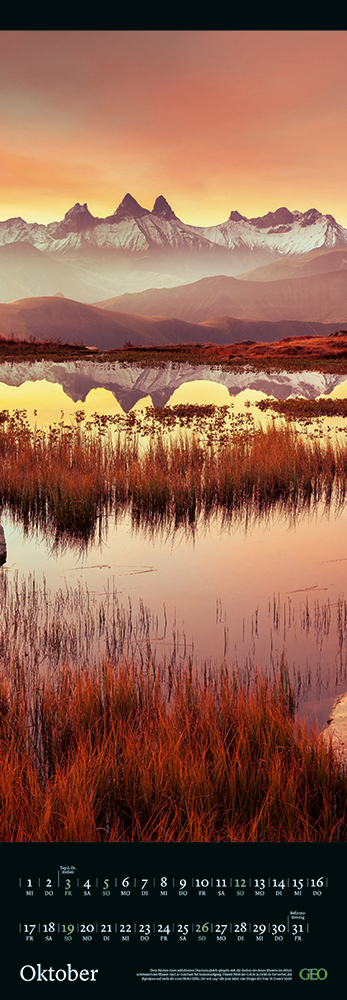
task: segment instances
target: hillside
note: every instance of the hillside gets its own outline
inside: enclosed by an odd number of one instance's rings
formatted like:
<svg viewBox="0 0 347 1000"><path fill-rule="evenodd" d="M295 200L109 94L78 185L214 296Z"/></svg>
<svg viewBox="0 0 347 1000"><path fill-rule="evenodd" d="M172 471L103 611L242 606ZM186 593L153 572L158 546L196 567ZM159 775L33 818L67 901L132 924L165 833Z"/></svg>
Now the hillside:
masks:
<svg viewBox="0 0 347 1000"><path fill-rule="evenodd" d="M125 294L103 303L108 310L120 310L143 315L171 316L191 322L209 321L214 315L228 315L234 318L276 322L288 320L344 324L347 320L347 269L273 281L250 281L222 275L202 279L196 282L168 289L152 289L136 294Z"/></svg>
<svg viewBox="0 0 347 1000"><path fill-rule="evenodd" d="M293 336L300 337L309 335L322 336L335 330L336 324L304 323L289 320L277 323L241 320L222 315L200 324L170 317L144 316L106 309L77 302L58 295L50 297L37 297L22 299L9 304L0 304L0 336L11 339L52 340L72 344L78 343L104 350L121 348L127 343L144 346L149 345L203 344L207 342L218 344L228 344L238 341L250 340L272 342L284 337Z"/></svg>

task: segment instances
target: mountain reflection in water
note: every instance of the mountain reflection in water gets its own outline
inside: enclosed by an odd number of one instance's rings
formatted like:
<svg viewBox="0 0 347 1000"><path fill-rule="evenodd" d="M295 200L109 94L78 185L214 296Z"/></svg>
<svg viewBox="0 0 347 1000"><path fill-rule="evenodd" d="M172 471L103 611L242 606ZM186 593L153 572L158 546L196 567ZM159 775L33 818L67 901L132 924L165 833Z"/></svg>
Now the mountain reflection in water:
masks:
<svg viewBox="0 0 347 1000"><path fill-rule="evenodd" d="M0 408L28 408L28 416L34 409L46 412L46 422L60 418L61 408L68 415L83 407L88 415L96 409L100 412L127 412L139 403L156 406L174 405L179 402L210 402L216 405L225 405L244 391L284 399L291 395L300 395L306 398L314 398L323 393L329 394L346 380L346 374L333 374L311 371L283 372L253 371L249 368L238 371L217 366L170 362L161 367L141 366L82 360L73 362L5 362L0 365Z"/></svg>

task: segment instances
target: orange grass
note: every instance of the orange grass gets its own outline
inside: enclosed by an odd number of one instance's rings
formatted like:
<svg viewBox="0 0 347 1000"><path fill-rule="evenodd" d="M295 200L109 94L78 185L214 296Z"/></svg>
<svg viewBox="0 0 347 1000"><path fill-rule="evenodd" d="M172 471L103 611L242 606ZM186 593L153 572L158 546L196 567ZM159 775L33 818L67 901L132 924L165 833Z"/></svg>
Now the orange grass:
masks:
<svg viewBox="0 0 347 1000"><path fill-rule="evenodd" d="M308 733L303 725L295 724L293 697L284 663L272 682L257 675L253 687L246 692L237 678L220 668L207 683L188 671L173 679L169 691L158 670L139 668L128 662L116 669L105 661L93 670L64 670L49 679L28 678L20 665L2 671L0 682L0 841L22 841L195 841L345 841L347 837L347 774L315 729Z"/></svg>
<svg viewBox="0 0 347 1000"><path fill-rule="evenodd" d="M11 417L6 410L0 417L0 504L3 509L7 507L28 526L49 530L59 539L80 538L86 540L93 538L99 519L126 508L130 510L134 524L145 524L154 530L158 526L169 526L171 531L180 525L194 525L198 517L222 512L229 519L236 515L260 514L278 504L294 513L319 501L330 504L333 496L340 505L346 501L347 443L342 440L324 443L304 438L292 427L231 431L219 445L207 443L196 431L173 440L162 432L144 442L136 433L123 434L114 430L114 418L101 418L82 427L82 416L74 426L55 425L47 432L31 429L21 411Z"/></svg>

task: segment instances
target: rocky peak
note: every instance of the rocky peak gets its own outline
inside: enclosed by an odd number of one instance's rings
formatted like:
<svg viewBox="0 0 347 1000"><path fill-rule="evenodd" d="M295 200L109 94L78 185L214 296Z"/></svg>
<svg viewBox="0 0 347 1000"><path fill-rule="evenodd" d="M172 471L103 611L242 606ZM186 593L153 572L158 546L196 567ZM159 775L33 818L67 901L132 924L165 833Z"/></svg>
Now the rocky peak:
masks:
<svg viewBox="0 0 347 1000"><path fill-rule="evenodd" d="M152 214L164 219L169 220L176 219L177 217L173 211L171 207L167 201L164 196L161 195L156 198L152 211Z"/></svg>
<svg viewBox="0 0 347 1000"><path fill-rule="evenodd" d="M82 205L77 203L66 212L64 218L57 226L54 235L56 238L63 237L70 232L78 233L82 231L90 228L97 224L98 220L90 213L86 203Z"/></svg>
<svg viewBox="0 0 347 1000"><path fill-rule="evenodd" d="M322 214L314 208L312 208L303 213L302 223L301 221L302 228L307 226L312 225L320 219L322 218Z"/></svg>
<svg viewBox="0 0 347 1000"><path fill-rule="evenodd" d="M237 210L234 210L230 212L230 213L228 221L233 221L237 222L242 220L246 220L246 217L240 214Z"/></svg>
<svg viewBox="0 0 347 1000"><path fill-rule="evenodd" d="M258 228L266 228L275 227L279 225L284 225L292 223L294 220L294 216L284 205L273 212L268 212L265 216L261 217L251 218L249 221Z"/></svg>
<svg viewBox="0 0 347 1000"><path fill-rule="evenodd" d="M127 193L122 200L118 207L113 214L114 215L110 217L105 221L119 222L134 218L138 218L144 215L148 214L148 210L142 207L130 193Z"/></svg>

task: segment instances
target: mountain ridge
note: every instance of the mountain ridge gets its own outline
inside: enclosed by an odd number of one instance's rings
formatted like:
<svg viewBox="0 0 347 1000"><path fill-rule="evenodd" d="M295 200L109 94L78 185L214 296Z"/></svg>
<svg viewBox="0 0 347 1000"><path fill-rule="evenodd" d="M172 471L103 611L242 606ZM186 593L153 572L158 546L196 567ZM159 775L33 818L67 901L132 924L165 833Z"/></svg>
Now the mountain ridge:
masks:
<svg viewBox="0 0 347 1000"><path fill-rule="evenodd" d="M19 216L0 222L0 245L20 239L27 239L40 249L65 253L74 248L80 248L85 242L127 248L133 252L142 253L151 246L170 246L174 248L193 246L197 248L226 248L230 251L242 246L252 249L263 246L272 252L285 253L301 253L315 246L333 246L347 244L347 229L340 225L332 215L319 212L315 207L302 212L296 210L292 212L283 206L262 216L248 218L235 210L231 211L227 220L212 226L194 226L179 219L163 194L157 197L151 210L144 207L128 192L113 213L103 218L93 216L87 205L77 202L66 212L63 220L45 225L41 223L28 223Z"/></svg>
<svg viewBox="0 0 347 1000"><path fill-rule="evenodd" d="M314 208L301 212L283 206L262 216L247 218L235 209L224 222L213 226L194 226L181 221L162 193L156 198L152 209L146 209L128 191L113 213L103 218L92 215L86 203L76 202L65 214L63 220L47 223L27 222L19 216L0 222L0 300L7 302L26 295L53 294L59 289L66 296L91 303L125 293L140 292L145 289L185 285L201 279L221 275L246 278L249 270L270 267L278 262L301 260L316 251L326 252L347 249L347 230L329 214L325 215ZM27 267L24 267L24 243L38 253L35 259L27 253ZM275 271L274 278L284 276ZM12 248L12 252L6 255L6 248Z"/></svg>
<svg viewBox="0 0 347 1000"><path fill-rule="evenodd" d="M254 280L240 280L236 277L221 275L203 278L195 282L166 289L148 289L138 293L126 293L102 304L106 308L145 315L170 316L190 322L199 323L210 320L211 316L224 314L234 318L256 321L269 321L276 322L288 320L341 323L347 323L347 267L339 270L298 276L263 282Z"/></svg>
<svg viewBox="0 0 347 1000"><path fill-rule="evenodd" d="M335 323L326 324L291 320L281 322L253 321L232 318L221 314L208 321L196 323L170 317L138 315L125 312L108 310L62 297L58 294L54 296L43 296L26 298L10 303L0 305L0 336L12 340L28 339L35 341L59 340L65 343L79 344L105 350L123 347L130 341L134 345L153 345L204 344L209 343L226 345L251 341L271 343L285 337L326 337L337 329Z"/></svg>

